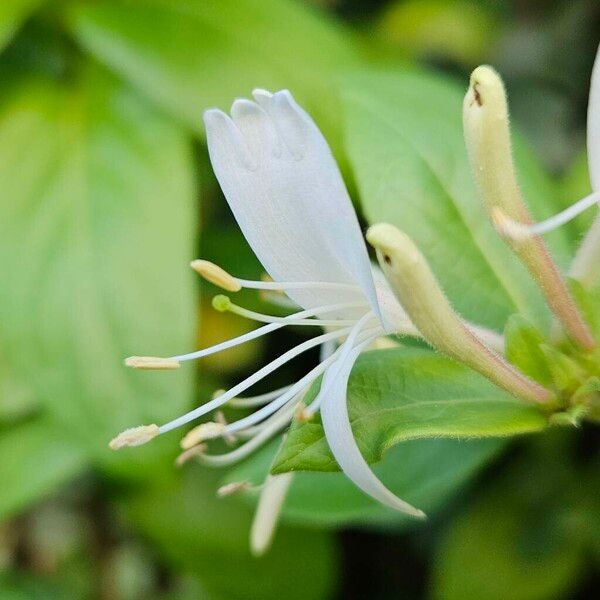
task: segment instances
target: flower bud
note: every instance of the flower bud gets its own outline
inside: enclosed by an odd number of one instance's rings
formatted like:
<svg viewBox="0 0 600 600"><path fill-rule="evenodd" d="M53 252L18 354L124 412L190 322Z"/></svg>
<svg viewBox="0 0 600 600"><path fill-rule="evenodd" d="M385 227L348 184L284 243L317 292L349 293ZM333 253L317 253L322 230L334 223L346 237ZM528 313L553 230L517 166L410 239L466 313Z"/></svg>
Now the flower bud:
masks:
<svg viewBox="0 0 600 600"><path fill-rule="evenodd" d="M508 109L505 90L501 78L491 67L481 66L473 71L463 105L463 120L465 140L473 172L478 188L489 214L497 222L506 223L510 220L523 225L530 225L532 221L528 210L523 200L516 176L511 149ZM595 344L591 334L580 314L556 265L552 259L543 240L538 236L528 238L517 235L513 239L501 226L500 230L509 245L530 271L546 298L548 305L571 339L584 349L592 349Z"/></svg>
<svg viewBox="0 0 600 600"><path fill-rule="evenodd" d="M376 249L379 262L390 286L412 321L432 346L469 366L512 394L532 402L545 403L552 399L553 393L529 379L488 347L469 330L459 316L455 313L423 256L410 238L392 225L378 224L368 230L367 239Z"/></svg>

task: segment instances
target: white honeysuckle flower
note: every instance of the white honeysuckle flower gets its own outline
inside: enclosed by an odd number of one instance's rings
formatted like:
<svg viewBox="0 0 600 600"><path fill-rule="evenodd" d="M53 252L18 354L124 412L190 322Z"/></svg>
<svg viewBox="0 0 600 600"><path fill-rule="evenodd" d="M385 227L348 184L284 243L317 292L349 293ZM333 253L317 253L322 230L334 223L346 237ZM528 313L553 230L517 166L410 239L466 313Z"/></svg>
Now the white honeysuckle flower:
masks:
<svg viewBox="0 0 600 600"><path fill-rule="evenodd" d="M378 338L387 334L420 335L394 296L381 272L373 269L353 206L332 153L317 126L286 89L273 94L260 89L253 92L254 101L242 99L234 101L230 116L213 108L204 114L210 160L218 180L238 224L272 281L252 281L236 278L210 262L196 260L191 265L207 279L234 293L243 287L269 291L281 290L302 309L284 318L265 315L234 305L227 296L217 296L212 304L219 310L227 310L266 324L242 336L196 352L166 358L130 357L125 364L139 368L175 368L182 362L203 357L291 325L315 326L326 331L296 346L227 391L219 391L212 400L162 426L148 426L129 430L111 442L113 448L142 443L157 435L180 427L225 405L258 408L252 414L231 423L202 424L184 436L182 462L192 456L204 464L225 465L246 457L289 424L310 385L324 373L320 393L301 413L307 419L321 407L326 438L340 467L359 488L386 505L416 517L424 513L399 499L378 480L362 456L352 434L346 406L346 384L354 361ZM301 353L321 346L321 362L293 384L259 396L240 398L240 394ZM209 438L232 436L245 443L224 455L212 455L192 449ZM496 348L502 340L490 331L473 328ZM290 478L277 478L277 487L279 497L289 485Z"/></svg>

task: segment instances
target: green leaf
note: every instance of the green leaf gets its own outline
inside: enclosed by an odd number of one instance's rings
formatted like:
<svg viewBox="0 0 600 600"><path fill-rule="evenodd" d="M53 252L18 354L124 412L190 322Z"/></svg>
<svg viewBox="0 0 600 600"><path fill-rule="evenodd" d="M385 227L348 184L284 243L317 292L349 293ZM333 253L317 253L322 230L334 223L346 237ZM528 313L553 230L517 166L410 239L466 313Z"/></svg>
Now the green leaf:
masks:
<svg viewBox="0 0 600 600"><path fill-rule="evenodd" d="M203 109L214 105L227 109L235 97L248 96L253 88L262 87L268 89L290 88L314 115L328 125L339 113L332 98L331 77L335 70L357 64L353 47L340 30L316 11L299 3L285 0L223 0L219 2L200 0L144 0L136 2L135 18L131 18L131 3L123 0L107 0L93 3L75 3L69 19L74 34L82 45L104 63L131 81L167 110L199 132L203 132L201 117Z"/></svg>
<svg viewBox="0 0 600 600"><path fill-rule="evenodd" d="M500 330L511 313L520 312L537 326L549 325L549 315L539 291L525 269L492 228L477 194L468 162L462 134L462 100L466 80L461 87L439 76L410 70L390 72L363 71L347 76L343 91L343 101L346 117L347 150L354 169L365 214L370 223L388 222L396 225L412 237L427 257L456 309L466 318ZM536 161L517 140L515 151L522 188L536 218L547 216L553 211L551 183ZM561 262L565 261L567 246L561 231L547 237Z"/></svg>
<svg viewBox="0 0 600 600"><path fill-rule="evenodd" d="M401 497L422 509L430 516L444 505L485 465L506 445L506 440L497 438L465 440L442 439L412 440L391 448L380 463L374 466L374 470L385 484ZM342 473L296 472L283 509L283 519L290 522L322 527L338 527L350 525L367 525L395 530L420 526L422 522L382 506L364 494ZM281 441L277 441L240 465L227 474L225 482L248 481L260 486L267 474Z"/></svg>
<svg viewBox="0 0 600 600"><path fill-rule="evenodd" d="M545 600L549 598L562 597L561 592L567 592L581 564L579 544L574 540L564 539L550 523L544 523L541 515L534 515L532 511L522 511L513 503L504 503L504 496L483 500L467 514L453 524L438 552L434 598L441 600L505 600Z"/></svg>
<svg viewBox="0 0 600 600"><path fill-rule="evenodd" d="M452 522L438 545L434 563L433 598L437 600L498 600L508 598L516 600L546 600L550 598L572 597L574 583L584 563L584 547L593 539L590 530L594 523L593 514L594 504L589 504L588 492L593 489L584 473L571 462L569 436L562 430L538 437L517 460L513 460L505 471L465 512Z"/></svg>
<svg viewBox="0 0 600 600"><path fill-rule="evenodd" d="M597 340L600 339L600 285L594 287L590 290L586 289L580 282L574 279L568 279L569 287L581 311L586 322L590 327Z"/></svg>
<svg viewBox="0 0 600 600"><path fill-rule="evenodd" d="M216 474L205 469L189 468L178 481L168 480L155 488L140 492L122 502L123 508L142 533L151 540L170 564L180 571L198 576L211 599L244 600L255 597L264 600L285 598L292 600L320 600L331 596L336 580L336 562L332 537L322 532L283 527L277 532L272 549L263 559L252 558L249 551L249 535L252 511L234 498L217 498L215 491L217 486Z"/></svg>
<svg viewBox="0 0 600 600"><path fill-rule="evenodd" d="M19 572L14 573L8 572L0 572L0 588L2 592L2 600L64 600L72 596L71 591L66 589L61 585L47 580L42 577L35 577Z"/></svg>
<svg viewBox="0 0 600 600"><path fill-rule="evenodd" d="M44 417L15 426L0 432L0 479L3 489L0 499L0 521L5 519L26 508L54 490L84 469L86 461L82 451L73 443L64 439L55 423Z"/></svg>
<svg viewBox="0 0 600 600"><path fill-rule="evenodd" d="M89 68L70 85L28 80L2 92L0 111L0 275L7 293L0 302L0 334L5 358L13 375L33 385L37 396L70 435L100 459L131 462L131 455L108 453L107 441L124 427L167 419L187 408L191 390L191 369L172 373L141 373L124 368L123 358L132 354L168 355L192 347L195 315L189 259L193 254L193 204L195 193L189 137L130 89L102 71ZM161 447L136 453L138 461Z"/></svg>
<svg viewBox="0 0 600 600"><path fill-rule="evenodd" d="M2 50L14 35L22 22L42 4L43 0L3 0L0 4L0 50Z"/></svg>
<svg viewBox="0 0 600 600"><path fill-rule="evenodd" d="M519 315L511 315L505 329L505 343L507 359L524 373L533 379L545 385L553 384L553 379L546 355L541 348L545 340L540 331Z"/></svg>
<svg viewBox="0 0 600 600"><path fill-rule="evenodd" d="M482 59L501 22L486 4L460 0L453 2L422 0L398 0L387 4L375 33L382 37L382 42L404 51L410 56L425 57L429 59L436 57L444 61L453 61L464 65L468 68Z"/></svg>
<svg viewBox="0 0 600 600"><path fill-rule="evenodd" d="M365 459L370 463L379 461L387 449L396 444L412 439L445 437L454 438L503 437L543 430L548 421L539 409L511 397L471 370L443 356L424 350L399 348L390 350L369 352L361 356L353 370L348 387L348 410L355 437ZM297 470L334 471L339 469L329 449L321 423L316 420L311 422L294 423L271 471L277 473Z"/></svg>

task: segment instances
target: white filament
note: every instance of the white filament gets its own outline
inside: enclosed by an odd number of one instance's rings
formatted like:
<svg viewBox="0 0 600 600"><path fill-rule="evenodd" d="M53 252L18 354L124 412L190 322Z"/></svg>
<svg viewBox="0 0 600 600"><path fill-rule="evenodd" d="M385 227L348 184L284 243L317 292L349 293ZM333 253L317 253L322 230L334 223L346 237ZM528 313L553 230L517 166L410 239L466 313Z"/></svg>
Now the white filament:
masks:
<svg viewBox="0 0 600 600"><path fill-rule="evenodd" d="M286 325L301 325L310 326L333 327L352 326L357 320L325 319L317 319L313 318L299 319L291 319L288 317L279 317L256 312L231 303L227 310L240 316L256 321L266 323L283 323ZM351 305L346 308L358 308L367 306L365 302L358 302L354 303L347 303Z"/></svg>
<svg viewBox="0 0 600 600"><path fill-rule="evenodd" d="M356 307L356 303L343 302L331 305L326 305L312 309L304 310L282 318L281 322L273 323L269 324L237 337L204 349L181 355L169 357L169 360L173 360L181 362L197 359L222 351L260 337L271 332L289 325L294 321L316 316L318 314L333 312L346 309L350 307Z"/></svg>
<svg viewBox="0 0 600 600"><path fill-rule="evenodd" d="M272 290L276 290L280 291L288 289L316 289L339 290L355 291L362 294L362 290L358 285L352 284L330 282L314 281L282 282L276 281L256 281L243 279L234 277L235 281L245 288L253 289Z"/></svg>
<svg viewBox="0 0 600 600"><path fill-rule="evenodd" d="M228 403L229 406L237 408L246 408L260 406L266 404L286 391L290 389L291 385L288 385L281 388L259 395L247 397L232 398Z"/></svg>
<svg viewBox="0 0 600 600"><path fill-rule="evenodd" d="M252 375L236 385L220 396L170 422L163 425L159 428L161 434L170 431L195 419L221 406L256 383L281 366L300 354L330 339L334 339L342 337L350 332L350 328L345 328L318 336L300 344L266 365ZM273 325L265 327L278 327L277 325Z"/></svg>

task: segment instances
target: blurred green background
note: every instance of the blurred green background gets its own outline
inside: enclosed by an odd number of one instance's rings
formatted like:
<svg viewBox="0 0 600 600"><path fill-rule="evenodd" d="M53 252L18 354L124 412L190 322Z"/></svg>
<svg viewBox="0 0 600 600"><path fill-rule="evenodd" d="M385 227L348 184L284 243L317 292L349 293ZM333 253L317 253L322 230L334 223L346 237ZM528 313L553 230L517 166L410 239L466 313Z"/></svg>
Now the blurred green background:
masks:
<svg viewBox="0 0 600 600"><path fill-rule="evenodd" d="M215 289L199 283L188 271L189 260L202 255L241 276L258 277L262 271L237 229L212 174L203 139L202 111L211 105L223 108L255 87L289 88L316 119L331 143L359 206L345 149L344 116L340 108L340 82L355 70L374 69L397 72L418 66L466 88L469 71L480 63L494 64L506 80L514 122L542 162L560 204L575 200L589 188L585 158L585 120L590 74L600 34L600 3L588 0L0 0L0 598L196 599L516 599L588 598L597 595L600 538L597 435L585 428L576 435L562 431L513 442L413 441L390 453L384 466L400 488L412 486L431 510L428 524L412 527L369 501L335 475L315 475L298 482L271 552L261 559L252 558L247 547L254 497L217 499L215 490L221 483L266 470L273 448L228 474L193 465L174 469L177 441L169 435L142 449L114 454L107 451L107 440L126 426L169 419L235 381L303 337L294 330L240 347L174 373L141 373L124 370L121 359L131 354L170 355L237 335L251 325L209 309ZM311 354L281 375L283 383L315 361ZM254 294L243 294L241 304L268 309ZM575 239L587 224L585 216L570 226ZM434 470L429 455L446 457Z"/></svg>

